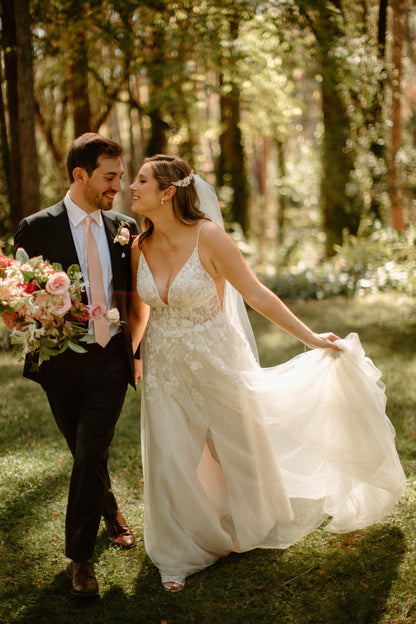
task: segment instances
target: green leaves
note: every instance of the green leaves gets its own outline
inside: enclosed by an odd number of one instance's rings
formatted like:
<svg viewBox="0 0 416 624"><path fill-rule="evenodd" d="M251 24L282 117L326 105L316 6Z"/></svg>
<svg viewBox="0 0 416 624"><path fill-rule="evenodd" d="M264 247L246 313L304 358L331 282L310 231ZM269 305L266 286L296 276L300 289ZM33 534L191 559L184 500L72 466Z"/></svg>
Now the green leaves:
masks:
<svg viewBox="0 0 416 624"><path fill-rule="evenodd" d="M16 253L16 260L21 264L25 264L29 262L29 256L23 248L18 248L17 252Z"/></svg>

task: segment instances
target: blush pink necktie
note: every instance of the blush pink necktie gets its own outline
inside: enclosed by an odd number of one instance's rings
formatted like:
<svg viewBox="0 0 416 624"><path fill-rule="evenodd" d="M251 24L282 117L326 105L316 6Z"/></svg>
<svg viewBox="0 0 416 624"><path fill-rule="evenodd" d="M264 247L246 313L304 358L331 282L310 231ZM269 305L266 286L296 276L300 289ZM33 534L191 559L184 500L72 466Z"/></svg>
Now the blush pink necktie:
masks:
<svg viewBox="0 0 416 624"><path fill-rule="evenodd" d="M87 216L84 220L84 227L85 245L87 254L89 283L91 300L91 304L95 304L100 303L106 305L106 299L102 273L101 266L97 244L91 229L91 225L93 220L91 216ZM93 321L95 341L104 348L111 338L109 322L103 318Z"/></svg>

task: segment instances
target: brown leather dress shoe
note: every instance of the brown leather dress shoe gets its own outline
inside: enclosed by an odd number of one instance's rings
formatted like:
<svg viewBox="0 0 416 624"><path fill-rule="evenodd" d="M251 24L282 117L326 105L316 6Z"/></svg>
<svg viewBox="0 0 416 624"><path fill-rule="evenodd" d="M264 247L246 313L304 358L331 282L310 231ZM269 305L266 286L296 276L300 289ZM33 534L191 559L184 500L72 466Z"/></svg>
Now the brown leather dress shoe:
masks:
<svg viewBox="0 0 416 624"><path fill-rule="evenodd" d="M135 538L120 510L112 520L105 519L106 528L110 542L111 542L124 548L129 549L136 545Z"/></svg>
<svg viewBox="0 0 416 624"><path fill-rule="evenodd" d="M76 562L72 561L69 567L69 572L72 580L71 593L73 595L82 598L94 598L98 596L98 582L91 564L89 561Z"/></svg>

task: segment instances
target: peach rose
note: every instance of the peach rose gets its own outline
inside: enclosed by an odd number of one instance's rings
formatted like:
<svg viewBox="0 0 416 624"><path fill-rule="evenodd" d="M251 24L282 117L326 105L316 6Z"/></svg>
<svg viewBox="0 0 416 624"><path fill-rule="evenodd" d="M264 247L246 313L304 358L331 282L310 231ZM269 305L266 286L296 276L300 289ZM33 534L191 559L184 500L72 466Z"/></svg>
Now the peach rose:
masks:
<svg viewBox="0 0 416 624"><path fill-rule="evenodd" d="M15 294L15 284L16 283L11 280L6 281L2 282L4 283L0 283L0 300L7 301Z"/></svg>
<svg viewBox="0 0 416 624"><path fill-rule="evenodd" d="M1 318L2 318L4 324L10 332L13 328L14 324L18 318L18 315L15 313L4 312Z"/></svg>
<svg viewBox="0 0 416 624"><path fill-rule="evenodd" d="M130 231L128 227L124 226L120 227L115 237L114 238L114 243L118 243L122 246L127 245L130 239Z"/></svg>
<svg viewBox="0 0 416 624"><path fill-rule="evenodd" d="M56 296L54 299L53 305L51 309L52 314L55 316L61 317L65 315L70 309L72 305L71 297L68 292L67 292L62 295Z"/></svg>
<svg viewBox="0 0 416 624"><path fill-rule="evenodd" d="M125 244L128 243L128 242L130 238L130 232L128 228L127 227L123 227L120 231L120 239L122 238L125 242Z"/></svg>

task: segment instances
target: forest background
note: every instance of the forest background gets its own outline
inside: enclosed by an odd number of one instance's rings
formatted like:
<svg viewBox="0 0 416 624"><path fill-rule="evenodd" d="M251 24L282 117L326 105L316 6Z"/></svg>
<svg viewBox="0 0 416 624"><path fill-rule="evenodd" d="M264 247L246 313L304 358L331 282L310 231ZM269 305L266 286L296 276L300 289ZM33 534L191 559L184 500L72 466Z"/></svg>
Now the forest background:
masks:
<svg viewBox="0 0 416 624"><path fill-rule="evenodd" d="M185 157L217 190L228 227L258 274L284 298L322 298L336 294L365 293L392 288L416 294L416 6L409 0L241 0L232 3L226 0L0 0L1 13L0 114L0 235L6 253L11 251L11 238L21 218L60 200L68 188L64 158L70 142L82 132L94 130L121 142L125 149L125 184L116 208L128 214L130 201L129 186L145 156L165 152Z"/></svg>
<svg viewBox="0 0 416 624"><path fill-rule="evenodd" d="M329 299L291 304L295 312L319 332L332 327L341 335L358 330L369 356L380 366L388 391L388 413L396 429L398 450L408 478L407 494L387 521L341 540L318 531L282 554L269 551L232 555L189 581L189 589L174 597L165 593L143 547L138 394L130 388L110 457L118 496L137 536L138 546L124 555L108 547L104 529L100 533L95 563L103 598L84 612L70 600L62 540L70 457L48 411L41 388L21 377L21 365L6 351L0 353L1 394L0 479L0 618L3 623L84 622L107 624L118 621L152 623L241 623L242 613L247 622L289 624L352 624L416 624L415 533L416 467L415 442L416 148L416 7L413 0L181 0L0 0L0 239L5 253L12 254L12 236L21 218L60 200L68 189L64 157L73 138L85 131L98 131L122 143L125 149L125 183L116 208L128 214L131 197L128 188L145 156L163 151L185 157L217 189L227 226L258 275L284 299ZM283 362L300 352L298 342L254 314L252 318L264 367ZM343 295L369 295L345 301ZM3 335L0 347L10 347Z"/></svg>

